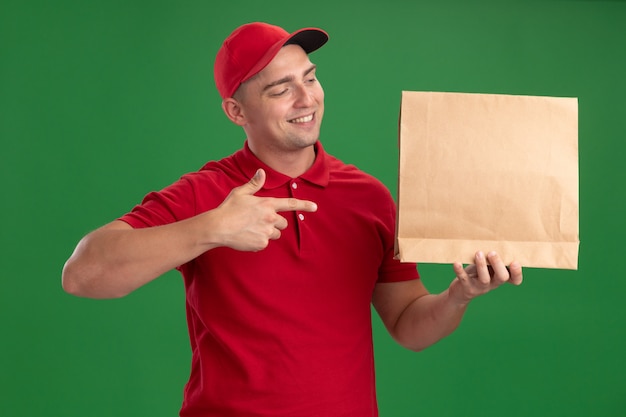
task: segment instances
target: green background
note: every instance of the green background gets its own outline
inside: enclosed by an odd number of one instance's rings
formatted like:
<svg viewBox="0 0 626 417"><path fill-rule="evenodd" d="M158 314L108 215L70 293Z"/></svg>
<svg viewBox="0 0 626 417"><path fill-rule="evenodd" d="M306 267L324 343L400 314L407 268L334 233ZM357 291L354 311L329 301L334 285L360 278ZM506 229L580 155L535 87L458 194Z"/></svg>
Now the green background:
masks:
<svg viewBox="0 0 626 417"><path fill-rule="evenodd" d="M543 95L579 97L580 221L581 246L578 271L527 269L522 287L507 286L474 302L456 334L421 353L408 352L394 344L374 317L380 415L385 416L626 416L624 278L625 221L624 174L626 119L626 3L617 1L474 2L426 1L237 1L216 3L211 1L4 1L0 2L0 135L2 287L0 294L0 414L4 416L175 416L179 408L190 362L182 281L173 271L123 299L97 301L72 297L61 291L61 267L82 235L129 210L147 192L163 187L209 160L225 156L242 146L243 133L224 117L212 78L213 58L223 38L239 24L260 19L292 29L316 25L329 31L332 40L312 56L327 95L322 139L328 151L378 177L395 193L397 177L397 124L401 90L420 90ZM452 276L450 265L421 265L425 284L434 292L446 288Z"/></svg>

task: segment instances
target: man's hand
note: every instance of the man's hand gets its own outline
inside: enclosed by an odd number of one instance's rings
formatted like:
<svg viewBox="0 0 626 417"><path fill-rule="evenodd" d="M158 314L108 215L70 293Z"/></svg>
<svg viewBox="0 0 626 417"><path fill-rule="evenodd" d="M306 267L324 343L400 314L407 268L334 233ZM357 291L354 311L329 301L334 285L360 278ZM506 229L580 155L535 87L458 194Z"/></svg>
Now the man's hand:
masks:
<svg viewBox="0 0 626 417"><path fill-rule="evenodd" d="M317 205L310 201L287 198L258 197L253 195L263 187L266 177L265 171L260 168L249 182L233 189L223 202L216 210L220 215L219 230L214 231L218 236L219 245L243 251L258 251L267 247L270 240L279 239L282 231L287 227L288 223L286 219L278 213L284 211L298 211L313 212L317 210Z"/></svg>
<svg viewBox="0 0 626 417"><path fill-rule="evenodd" d="M514 262L507 268L502 261L496 252L489 252L485 258L484 252L477 252L475 256L475 263L464 268L461 263L454 263L453 267L456 277L450 288L450 296L454 298L459 304L466 304L473 299L494 289L507 282L516 285L521 285L523 277L520 263Z"/></svg>

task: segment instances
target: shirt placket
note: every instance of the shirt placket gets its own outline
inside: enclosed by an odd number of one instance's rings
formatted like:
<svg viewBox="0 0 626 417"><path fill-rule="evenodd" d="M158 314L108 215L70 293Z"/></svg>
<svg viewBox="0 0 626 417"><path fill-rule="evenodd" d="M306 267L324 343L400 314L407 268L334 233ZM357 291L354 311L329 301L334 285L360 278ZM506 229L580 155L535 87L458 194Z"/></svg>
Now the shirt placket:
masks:
<svg viewBox="0 0 626 417"><path fill-rule="evenodd" d="M305 223L306 222L308 213L300 211L295 211L296 226L296 234L299 248L300 252L307 250L307 240L304 231L306 230ZM298 199L307 199L303 194L304 186L299 178L295 178L290 181L289 185L289 189L290 197Z"/></svg>

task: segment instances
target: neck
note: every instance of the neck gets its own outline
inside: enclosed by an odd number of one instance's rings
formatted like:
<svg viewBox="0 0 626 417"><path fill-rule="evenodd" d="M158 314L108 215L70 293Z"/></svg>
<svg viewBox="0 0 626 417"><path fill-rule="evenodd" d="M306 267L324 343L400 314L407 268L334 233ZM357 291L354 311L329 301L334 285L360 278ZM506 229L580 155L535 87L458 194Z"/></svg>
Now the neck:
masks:
<svg viewBox="0 0 626 417"><path fill-rule="evenodd" d="M313 165L316 156L314 144L301 149L288 151L277 149L258 149L249 142L250 149L258 158L274 170L292 178L296 178L303 174Z"/></svg>

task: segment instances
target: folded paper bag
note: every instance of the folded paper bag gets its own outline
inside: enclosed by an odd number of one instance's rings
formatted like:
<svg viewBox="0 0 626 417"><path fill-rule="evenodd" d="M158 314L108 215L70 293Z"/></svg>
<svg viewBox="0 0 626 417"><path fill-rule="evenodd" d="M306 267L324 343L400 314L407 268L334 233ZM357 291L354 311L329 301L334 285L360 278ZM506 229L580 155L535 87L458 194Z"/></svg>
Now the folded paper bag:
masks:
<svg viewBox="0 0 626 417"><path fill-rule="evenodd" d="M476 250L497 251L507 264L515 260L528 267L577 269L579 244L578 161L578 100L573 98L464 93L420 92L403 91L402 95L399 136L399 156L398 207L395 256L402 261L433 263L472 262Z"/></svg>

